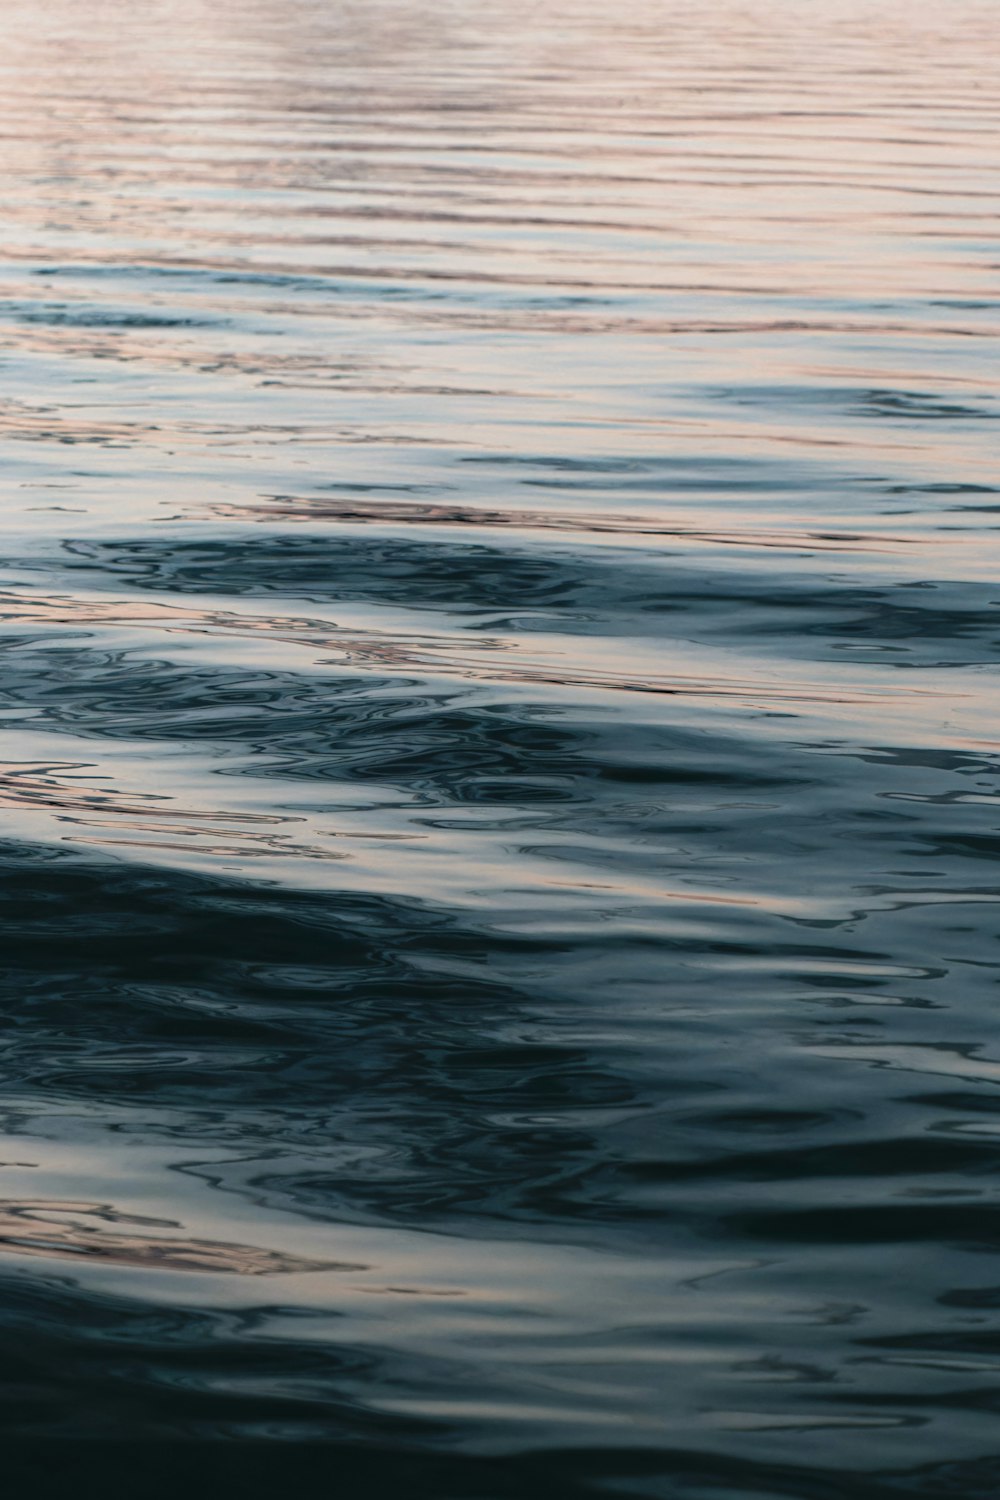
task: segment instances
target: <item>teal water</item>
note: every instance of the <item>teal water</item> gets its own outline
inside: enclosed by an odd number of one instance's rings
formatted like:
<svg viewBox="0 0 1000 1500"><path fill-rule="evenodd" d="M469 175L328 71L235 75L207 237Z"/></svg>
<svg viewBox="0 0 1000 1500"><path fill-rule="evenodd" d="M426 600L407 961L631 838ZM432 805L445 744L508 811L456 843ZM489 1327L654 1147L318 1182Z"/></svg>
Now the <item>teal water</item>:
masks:
<svg viewBox="0 0 1000 1500"><path fill-rule="evenodd" d="M7 1476L64 1487L90 1472L152 1490L464 1500L994 1498L1000 1485L1000 1037L997 1024L998 774L1000 14L992 1L638 0L622 14L588 0L366 0L6 0L0 90L0 724L3 1046L0 1061L0 1434Z"/></svg>

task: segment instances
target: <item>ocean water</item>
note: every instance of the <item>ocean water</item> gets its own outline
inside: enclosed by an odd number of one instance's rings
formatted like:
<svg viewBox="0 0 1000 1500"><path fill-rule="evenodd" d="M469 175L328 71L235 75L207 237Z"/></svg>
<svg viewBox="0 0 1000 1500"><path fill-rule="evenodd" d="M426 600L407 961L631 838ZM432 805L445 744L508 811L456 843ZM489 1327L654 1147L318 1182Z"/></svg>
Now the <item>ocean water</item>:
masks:
<svg viewBox="0 0 1000 1500"><path fill-rule="evenodd" d="M435 1500L994 1498L1000 1489L1000 788L998 784L1000 12L993 0L637 0L623 8L578 0L3 0L0 64L0 758L3 1029L0 1084L0 1446L6 1474L75 1486L89 1470L151 1490Z"/></svg>

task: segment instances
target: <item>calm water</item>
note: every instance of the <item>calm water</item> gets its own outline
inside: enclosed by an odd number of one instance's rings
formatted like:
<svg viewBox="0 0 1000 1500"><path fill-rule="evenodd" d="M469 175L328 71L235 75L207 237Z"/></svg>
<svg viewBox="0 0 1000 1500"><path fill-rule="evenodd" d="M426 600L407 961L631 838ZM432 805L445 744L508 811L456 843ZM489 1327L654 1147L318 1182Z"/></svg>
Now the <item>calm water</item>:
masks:
<svg viewBox="0 0 1000 1500"><path fill-rule="evenodd" d="M0 1452L59 1477L96 1454L109 1473L185 1478L189 1491L443 1500L995 1497L1000 1487L1000 893L998 300L1000 169L1000 11L993 0L638 0L620 13L593 0L3 0L0 327L3 1025L0 1166Z"/></svg>

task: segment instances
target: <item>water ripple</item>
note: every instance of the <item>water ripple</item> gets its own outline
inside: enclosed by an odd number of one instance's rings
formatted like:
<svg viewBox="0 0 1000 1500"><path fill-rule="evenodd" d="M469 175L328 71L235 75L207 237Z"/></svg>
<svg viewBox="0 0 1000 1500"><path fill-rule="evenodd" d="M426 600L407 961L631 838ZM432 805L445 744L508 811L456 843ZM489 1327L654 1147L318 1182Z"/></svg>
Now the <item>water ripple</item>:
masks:
<svg viewBox="0 0 1000 1500"><path fill-rule="evenodd" d="M75 1485L97 1458L103 1482L271 1495L279 1487L463 1500L991 1498L996 1494L998 1048L995 1035L998 775L997 156L1000 117L994 1L848 0L642 0L622 13L579 0L423 7L415 0L169 0L7 1L0 72L1 324L0 711L1 724L0 1346L5 1473L31 1491Z"/></svg>

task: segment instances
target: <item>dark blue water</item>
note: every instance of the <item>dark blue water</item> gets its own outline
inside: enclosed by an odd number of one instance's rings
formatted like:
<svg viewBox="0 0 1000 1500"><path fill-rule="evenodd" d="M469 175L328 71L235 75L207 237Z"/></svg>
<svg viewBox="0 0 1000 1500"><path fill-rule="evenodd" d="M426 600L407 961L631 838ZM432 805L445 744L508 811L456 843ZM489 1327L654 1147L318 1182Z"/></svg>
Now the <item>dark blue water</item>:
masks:
<svg viewBox="0 0 1000 1500"><path fill-rule="evenodd" d="M1000 13L990 0L923 6L887 0L639 0L620 14L591 0L147 0L5 0L0 98L0 454L0 757L3 1046L0 1058L0 1450L7 1478L60 1492L89 1474L132 1491L460 1500L994 1499L1000 1489L1000 890L998 288Z"/></svg>

